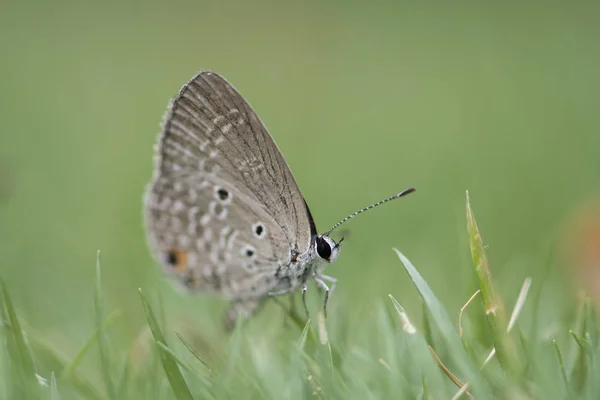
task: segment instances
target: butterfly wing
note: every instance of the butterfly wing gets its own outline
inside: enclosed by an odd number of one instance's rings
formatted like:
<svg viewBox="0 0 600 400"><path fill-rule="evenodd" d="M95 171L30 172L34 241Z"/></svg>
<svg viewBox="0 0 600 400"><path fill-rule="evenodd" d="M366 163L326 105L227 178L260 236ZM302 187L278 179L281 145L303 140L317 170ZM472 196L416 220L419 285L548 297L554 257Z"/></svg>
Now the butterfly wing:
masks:
<svg viewBox="0 0 600 400"><path fill-rule="evenodd" d="M195 290L220 292L227 297L238 299L259 297L266 294L277 283L274 276L279 269L288 265L294 256L308 250L314 230L314 223L301 193L277 146L263 124L247 102L225 79L214 73L205 71L198 74L182 88L179 94L172 102L166 115L158 147L155 176L147 192L145 204L148 235L156 256L168 271L178 276L187 287Z"/></svg>

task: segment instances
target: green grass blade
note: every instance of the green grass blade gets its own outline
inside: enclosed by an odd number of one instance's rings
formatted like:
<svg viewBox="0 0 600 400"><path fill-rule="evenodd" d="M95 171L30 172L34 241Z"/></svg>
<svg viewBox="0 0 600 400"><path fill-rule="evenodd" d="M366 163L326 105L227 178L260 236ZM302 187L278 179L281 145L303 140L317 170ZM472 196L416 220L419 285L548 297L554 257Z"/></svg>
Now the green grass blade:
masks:
<svg viewBox="0 0 600 400"><path fill-rule="evenodd" d="M175 395L178 400L188 400L193 399L191 392L179 368L176 360L168 353L163 351L159 351L159 357L171 387ZM155 316L150 306L141 289L139 291L146 317L154 338L155 342L160 343L166 346L166 341L160 329Z"/></svg>
<svg viewBox="0 0 600 400"><path fill-rule="evenodd" d="M587 354L591 354L592 352L592 348L590 342L585 339L571 330L569 332L575 340L576 342L582 350L584 350Z"/></svg>
<svg viewBox="0 0 600 400"><path fill-rule="evenodd" d="M209 365L203 358L179 332L175 331L175 333L178 338L184 346L204 368L204 370L205 376L209 376L212 372L212 369Z"/></svg>
<svg viewBox="0 0 600 400"><path fill-rule="evenodd" d="M488 391L480 379L479 375L474 367L468 358L467 354L463 349L461 340L447 313L429 286L409 260L398 250L394 249L413 283L421 295L427 306L433 322L436 324L441 333L441 338L446 344L448 353L452 356L453 361L457 366L462 377L463 382L469 382L475 393L484 396L488 395Z"/></svg>
<svg viewBox="0 0 600 400"><path fill-rule="evenodd" d="M155 342L158 347L160 351L168 353L167 354L167 355L176 361L178 365L188 372L194 374L194 376L201 376L198 371L197 371L190 365L186 362L184 361L178 356L168 347L162 343L160 342Z"/></svg>
<svg viewBox="0 0 600 400"><path fill-rule="evenodd" d="M587 329L586 336L587 337L591 347L594 350L598 349L598 330L597 311L594 303L590 297L586 297L585 306L585 317L587 321L586 324Z"/></svg>
<svg viewBox="0 0 600 400"><path fill-rule="evenodd" d="M577 345L574 356L573 365L571 372L571 379L570 379L572 391L575 395L579 396L583 394L588 383L588 376L591 365L590 361L588 357L592 351L591 348L591 344L581 335L586 335L588 328L587 308L588 298L583 298L578 310L577 321L577 332L569 329L569 333L573 338Z"/></svg>
<svg viewBox="0 0 600 400"><path fill-rule="evenodd" d="M310 330L311 320L309 319L305 324L297 344L298 349L303 350L305 347L309 331Z"/></svg>
<svg viewBox="0 0 600 400"><path fill-rule="evenodd" d="M50 392L50 397L49 395L50 400L60 400L60 395L58 391L55 374L52 372L50 380L49 388Z"/></svg>
<svg viewBox="0 0 600 400"><path fill-rule="evenodd" d="M485 307L485 313L491 329L498 360L504 369L516 380L522 379L524 375L524 364L520 358L515 341L512 338L507 332L508 324L508 319L504 304L497 292L494 285L485 250L482 238L470 205L470 198L467 190L466 197L466 204L467 226L473 266L479 282L482 297Z"/></svg>
<svg viewBox="0 0 600 400"><path fill-rule="evenodd" d="M389 295L390 299L400 318L403 330L409 334L414 334L417 332L415 327L410 321L404 309L394 297L390 293Z"/></svg>
<svg viewBox="0 0 600 400"><path fill-rule="evenodd" d="M426 380L424 375L423 374L422 381L422 391L420 397L420 398L424 400L428 400L429 398L429 392Z"/></svg>
<svg viewBox="0 0 600 400"><path fill-rule="evenodd" d="M116 400L116 390L112 379L111 372L110 357L108 353L108 337L102 328L105 324L104 315L104 302L102 284L102 275L101 268L100 251L97 252L96 273L96 284L94 294L95 315L96 329L99 333L98 338L98 346L100 361L100 366L101 372L108 398L111 400Z"/></svg>
<svg viewBox="0 0 600 400"><path fill-rule="evenodd" d="M426 304L422 302L423 328L423 334L426 341L429 346L435 347L435 344L433 338L433 334L430 319L429 312L428 312Z"/></svg>
<svg viewBox="0 0 600 400"><path fill-rule="evenodd" d="M570 393L570 386L564 364L563 357L557 342L555 339L552 339L552 343L555 349L560 370L563 381L567 392Z"/></svg>
<svg viewBox="0 0 600 400"><path fill-rule="evenodd" d="M195 368L191 365L183 360L171 349L164 344L160 342L156 342L157 345L160 351L166 352L168 356L172 357L177 363L179 365L202 383L202 399L215 398L208 392L207 388L211 386L211 384L203 373Z"/></svg>
<svg viewBox="0 0 600 400"><path fill-rule="evenodd" d="M31 351L26 340L6 286L4 282L0 280L0 286L2 293L3 304L2 311L8 324L7 344L8 350L15 367L17 368L17 375L12 383L15 387L15 394L20 393L20 396L25 396L33 398L37 398L40 391L39 385L36 376L36 370Z"/></svg>

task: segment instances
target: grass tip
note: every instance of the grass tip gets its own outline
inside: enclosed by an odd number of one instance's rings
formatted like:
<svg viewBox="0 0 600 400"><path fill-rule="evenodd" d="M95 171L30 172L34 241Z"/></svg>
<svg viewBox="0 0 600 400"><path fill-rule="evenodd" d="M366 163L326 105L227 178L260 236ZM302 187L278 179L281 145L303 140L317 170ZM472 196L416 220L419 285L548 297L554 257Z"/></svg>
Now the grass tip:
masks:
<svg viewBox="0 0 600 400"><path fill-rule="evenodd" d="M394 306L400 317L403 329L406 333L411 334L415 334L417 331L413 324L410 321L407 314L403 308L390 293L389 296Z"/></svg>
<svg viewBox="0 0 600 400"><path fill-rule="evenodd" d="M319 337L321 345L325 345L328 344L329 340L328 339L328 335L324 313L322 311L318 313L318 319Z"/></svg>

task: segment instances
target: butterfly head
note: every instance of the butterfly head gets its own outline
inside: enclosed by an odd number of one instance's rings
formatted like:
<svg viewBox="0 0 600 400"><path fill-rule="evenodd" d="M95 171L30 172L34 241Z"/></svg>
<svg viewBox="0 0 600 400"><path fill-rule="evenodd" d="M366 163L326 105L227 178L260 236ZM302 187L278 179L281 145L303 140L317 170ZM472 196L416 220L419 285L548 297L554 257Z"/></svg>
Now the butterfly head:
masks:
<svg viewBox="0 0 600 400"><path fill-rule="evenodd" d="M314 244L316 253L321 259L330 263L333 263L337 258L341 249L341 245L343 238L337 243L331 238L325 234L323 235L318 235L315 240Z"/></svg>

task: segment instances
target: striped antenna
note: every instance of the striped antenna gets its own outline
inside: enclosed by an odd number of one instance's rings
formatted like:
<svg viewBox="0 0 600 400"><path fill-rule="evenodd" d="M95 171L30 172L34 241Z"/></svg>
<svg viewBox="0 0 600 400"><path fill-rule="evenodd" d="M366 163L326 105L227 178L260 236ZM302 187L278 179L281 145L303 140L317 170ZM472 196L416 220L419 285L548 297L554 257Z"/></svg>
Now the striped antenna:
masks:
<svg viewBox="0 0 600 400"><path fill-rule="evenodd" d="M323 235L328 236L330 233L342 224L349 220L366 211L381 205L392 200L402 197L415 191L417 189L411 188L405 190L390 197L373 204L365 208L361 209L346 217L336 224Z"/></svg>

